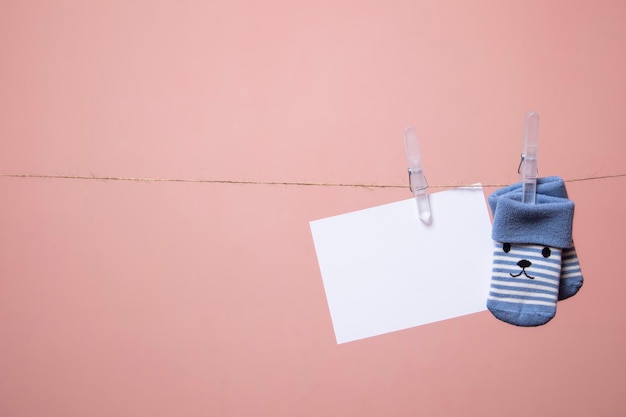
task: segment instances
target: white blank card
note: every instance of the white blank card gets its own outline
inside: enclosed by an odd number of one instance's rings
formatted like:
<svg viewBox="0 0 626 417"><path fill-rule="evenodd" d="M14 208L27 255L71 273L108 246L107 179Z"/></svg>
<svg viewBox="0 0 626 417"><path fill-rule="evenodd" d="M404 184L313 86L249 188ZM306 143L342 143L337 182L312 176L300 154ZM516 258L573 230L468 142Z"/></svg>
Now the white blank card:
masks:
<svg viewBox="0 0 626 417"><path fill-rule="evenodd" d="M481 185L430 194L432 224L424 225L418 218L415 198L314 221L310 224L337 343L343 343L477 312L485 310L490 280L493 245L491 238L491 225Z"/></svg>

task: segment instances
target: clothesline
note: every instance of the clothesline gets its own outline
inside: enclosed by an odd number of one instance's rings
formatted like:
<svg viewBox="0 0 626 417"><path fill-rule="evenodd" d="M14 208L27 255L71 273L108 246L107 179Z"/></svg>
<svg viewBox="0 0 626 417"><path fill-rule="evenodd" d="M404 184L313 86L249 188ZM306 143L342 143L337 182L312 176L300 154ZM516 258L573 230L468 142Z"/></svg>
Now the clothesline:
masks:
<svg viewBox="0 0 626 417"><path fill-rule="evenodd" d="M274 186L298 186L321 187L339 187L362 188L407 188L408 184L401 185L385 184L349 183L333 183L317 182L295 181L264 181L242 180L215 179L199 178L162 178L140 177L127 177L92 175L70 175L48 174L22 174L0 173L0 177L6 178L68 180L116 181L135 182L153 182L186 183L227 184ZM626 172L621 174L594 176L577 178L563 179L567 183L600 180L613 178L626 177ZM449 188L472 187L472 184L431 184L428 188ZM510 184L481 183L481 187L503 187Z"/></svg>

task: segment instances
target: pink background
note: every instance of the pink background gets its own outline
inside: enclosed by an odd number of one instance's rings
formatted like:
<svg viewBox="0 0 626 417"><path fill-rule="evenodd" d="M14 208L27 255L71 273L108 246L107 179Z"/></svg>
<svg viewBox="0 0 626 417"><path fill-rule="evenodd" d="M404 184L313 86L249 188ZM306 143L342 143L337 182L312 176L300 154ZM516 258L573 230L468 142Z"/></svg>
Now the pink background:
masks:
<svg viewBox="0 0 626 417"><path fill-rule="evenodd" d="M626 376L626 313L624 267L626 188L626 116L626 4L621 1L388 1L187 0L183 1L4 1L0 3L0 223L0 415L8 417L103 416L616 416L626 414L623 395ZM539 174L563 176L566 180L606 176L610 178L567 183L576 207L574 236L586 281L577 297L559 304L557 317L545 327L525 329L503 324L487 312L336 346L308 221L411 197L408 189L24 178L15 175L136 177L241 181L406 185L402 129L411 122L419 129L427 176L432 185L514 183L522 142L523 116L530 109L541 114Z"/></svg>

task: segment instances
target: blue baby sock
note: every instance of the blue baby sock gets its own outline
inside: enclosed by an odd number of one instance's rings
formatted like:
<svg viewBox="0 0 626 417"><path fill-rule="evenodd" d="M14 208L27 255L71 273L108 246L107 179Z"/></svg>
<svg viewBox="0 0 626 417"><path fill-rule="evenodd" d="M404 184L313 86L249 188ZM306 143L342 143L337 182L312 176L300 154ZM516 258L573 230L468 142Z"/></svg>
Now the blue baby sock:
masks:
<svg viewBox="0 0 626 417"><path fill-rule="evenodd" d="M573 246L569 248L563 249L562 256L562 263L558 299L563 300L575 295L583 285L583 278L575 248Z"/></svg>
<svg viewBox="0 0 626 417"><path fill-rule="evenodd" d="M556 303L559 295L564 249L572 247L572 225L574 210L574 203L566 198L537 194L535 204L523 204L521 193L512 192L499 196L494 216L492 237L495 242L492 281L487 303L487 307L495 317L508 323L520 326L536 326L544 324L553 318L556 313Z"/></svg>
<svg viewBox="0 0 626 417"><path fill-rule="evenodd" d="M563 249L562 256L562 266L559 284L558 300L564 300L576 294L583 285L583 277L574 245L569 248ZM564 181L560 177L552 176L551 177L539 178L537 182L537 194L563 198L568 198ZM498 190L489 196L488 200L492 213L495 215L498 200L504 195L522 192L522 183L517 183L512 185Z"/></svg>

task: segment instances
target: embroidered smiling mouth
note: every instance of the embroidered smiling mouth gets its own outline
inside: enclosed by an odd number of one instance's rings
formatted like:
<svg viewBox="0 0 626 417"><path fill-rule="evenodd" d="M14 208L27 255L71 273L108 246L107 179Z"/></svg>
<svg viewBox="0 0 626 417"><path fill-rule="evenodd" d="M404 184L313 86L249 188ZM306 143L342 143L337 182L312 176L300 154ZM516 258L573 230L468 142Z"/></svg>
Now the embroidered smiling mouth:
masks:
<svg viewBox="0 0 626 417"><path fill-rule="evenodd" d="M522 275L523 274L530 279L534 279L536 277L528 275L525 269L526 268L522 268L521 272L515 275L515 274L510 273L510 276L513 277L518 277Z"/></svg>

